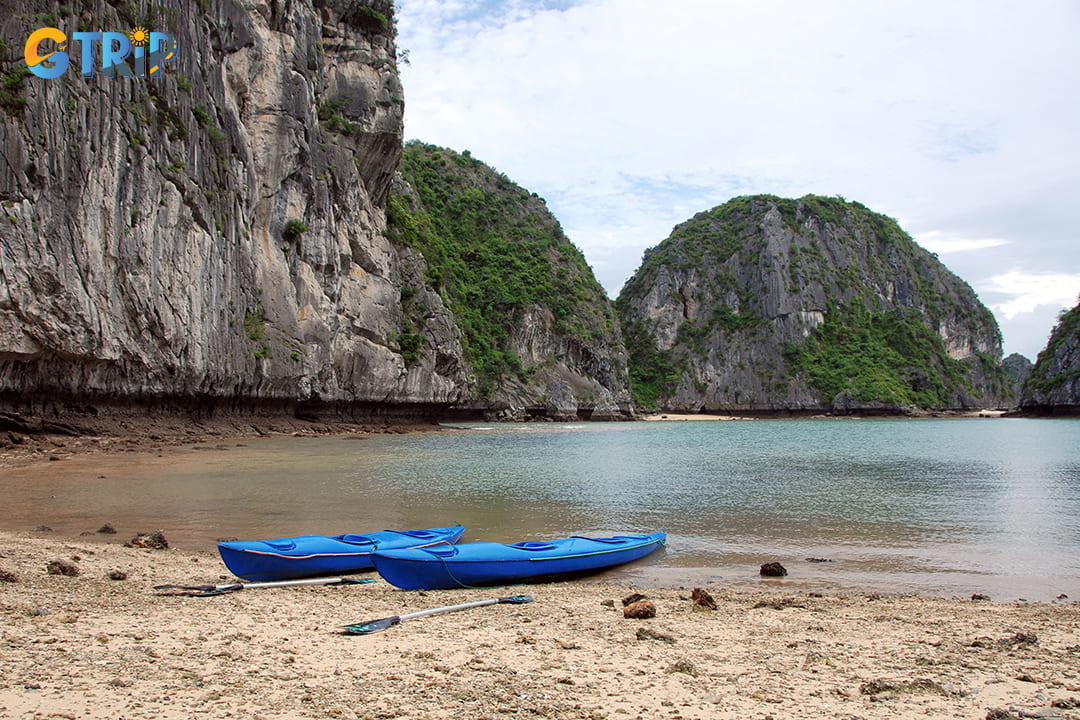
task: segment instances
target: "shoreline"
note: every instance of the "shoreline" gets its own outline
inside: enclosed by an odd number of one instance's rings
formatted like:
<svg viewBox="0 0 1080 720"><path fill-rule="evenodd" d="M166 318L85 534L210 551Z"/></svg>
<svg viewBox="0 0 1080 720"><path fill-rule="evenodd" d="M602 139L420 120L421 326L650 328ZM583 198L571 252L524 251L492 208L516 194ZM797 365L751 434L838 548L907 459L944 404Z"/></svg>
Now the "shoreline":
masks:
<svg viewBox="0 0 1080 720"><path fill-rule="evenodd" d="M705 587L718 609L696 611L689 590L578 582L453 591L400 591L382 581L358 586L254 589L204 599L155 593L153 585L214 583L230 577L215 553L181 550L151 550L66 538L39 538L0 532L0 611L4 651L0 656L0 713L7 717L153 717L169 720L194 717L493 718L526 715L566 718L676 717L709 719L839 717L883 718L942 715L970 718L1001 717L1080 717L1080 603L992 603L906 595L794 593ZM336 626L506 594L531 594L532 604L493 606L405 621L377 635L338 635ZM655 619L624 619L621 600L635 592L646 595L657 608ZM78 568L77 577L47 574L52 560L66 560ZM127 579L108 579L113 570Z"/></svg>
<svg viewBox="0 0 1080 720"><path fill-rule="evenodd" d="M241 441L255 437L322 436L356 437L377 434L398 434L452 431L461 429L436 420L392 420L364 423L345 420L324 420L286 415L221 414L217 417L197 419L181 414L152 415L138 412L116 415L103 413L90 423L72 424L46 421L40 416L26 416L0 409L0 469L18 467L39 462L62 460L78 455L116 454L138 452L159 453L171 448L188 447L208 442ZM834 416L825 414L792 416L781 413L774 415L655 412L632 417L630 421L665 422L750 421L764 419L806 419L884 417L877 415ZM966 418L1017 418L1004 410L974 410L942 414L886 416L901 419L918 419L922 417ZM515 428L524 424L547 425L549 421L535 421L531 423L493 421L488 424ZM576 422L589 423L603 421L581 420Z"/></svg>

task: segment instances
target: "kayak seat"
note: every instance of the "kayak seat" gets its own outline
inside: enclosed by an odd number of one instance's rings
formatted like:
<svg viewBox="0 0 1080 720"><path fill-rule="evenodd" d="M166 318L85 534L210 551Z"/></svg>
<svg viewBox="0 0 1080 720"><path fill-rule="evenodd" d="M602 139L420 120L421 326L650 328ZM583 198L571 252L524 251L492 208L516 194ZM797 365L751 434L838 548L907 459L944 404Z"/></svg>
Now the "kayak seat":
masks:
<svg viewBox="0 0 1080 720"><path fill-rule="evenodd" d="M558 546L552 543L537 541L527 541L516 543L510 546L516 548L528 551L543 551L556 549Z"/></svg>
<svg viewBox="0 0 1080 720"><path fill-rule="evenodd" d="M448 545L445 547L436 547L436 546L421 548L424 552L440 558L444 558L456 556L459 552L459 548L454 545Z"/></svg>
<svg viewBox="0 0 1080 720"><path fill-rule="evenodd" d="M437 533L427 530L410 530L406 531L395 531L401 534L420 539L427 539L438 536Z"/></svg>
<svg viewBox="0 0 1080 720"><path fill-rule="evenodd" d="M283 552L292 550L296 548L296 544L292 539L285 538L281 539L264 541L266 545L272 548L276 551Z"/></svg>
<svg viewBox="0 0 1080 720"><path fill-rule="evenodd" d="M360 545L373 545L376 543L370 537L362 535L348 534L336 536L336 539L346 543Z"/></svg>
<svg viewBox="0 0 1080 720"><path fill-rule="evenodd" d="M590 540L588 541L616 544L624 544L629 540L639 539L640 536L637 537L633 536L620 536L605 538L595 538L580 536L571 536L575 539Z"/></svg>

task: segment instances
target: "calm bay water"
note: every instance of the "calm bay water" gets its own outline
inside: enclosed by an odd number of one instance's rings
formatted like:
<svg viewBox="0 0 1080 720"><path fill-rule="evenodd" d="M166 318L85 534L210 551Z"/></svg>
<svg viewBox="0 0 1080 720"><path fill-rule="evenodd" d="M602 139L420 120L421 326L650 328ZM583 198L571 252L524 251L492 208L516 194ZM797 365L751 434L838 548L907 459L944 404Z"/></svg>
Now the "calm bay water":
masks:
<svg viewBox="0 0 1080 720"><path fill-rule="evenodd" d="M1061 593L1080 600L1080 420L978 419L918 420L827 419L556 425L466 426L440 433L333 438L268 438L226 442L223 449L185 450L164 456L89 457L0 472L5 511L0 514L0 529L22 531L42 523L71 536L111 521L125 539L139 531L161 529L175 546L211 549L217 537L262 538L464 523L467 540L519 541L577 534L596 535L663 530L670 536L666 550L604 575L621 581L678 586L744 586L767 583L793 589L829 589L957 595L979 592L1001 599L1052 600ZM787 579L766 582L757 576L760 563L776 560L790 570Z"/></svg>

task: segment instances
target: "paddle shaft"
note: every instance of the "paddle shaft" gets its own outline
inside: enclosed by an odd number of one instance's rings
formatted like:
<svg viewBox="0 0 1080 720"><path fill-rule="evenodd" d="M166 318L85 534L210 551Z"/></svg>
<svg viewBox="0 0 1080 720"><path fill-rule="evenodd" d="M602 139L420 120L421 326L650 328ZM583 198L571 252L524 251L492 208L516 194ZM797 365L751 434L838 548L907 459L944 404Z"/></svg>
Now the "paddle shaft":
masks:
<svg viewBox="0 0 1080 720"><path fill-rule="evenodd" d="M455 605L439 607L381 619L343 626L345 634L368 634L384 630L405 620L496 604L523 604L533 601L532 596L511 596L507 597L494 598Z"/></svg>
<svg viewBox="0 0 1080 720"><path fill-rule="evenodd" d="M502 602L503 598L493 598L484 600L450 606L429 609L398 616L399 621L427 616L437 614L462 610L496 604Z"/></svg>
<svg viewBox="0 0 1080 720"><path fill-rule="evenodd" d="M374 579L366 578L329 577L325 578L314 578L295 580L273 581L253 583L238 583L215 585L198 585L194 586L176 585L162 585L154 586L154 590L173 589L212 592L223 592L247 589L268 588L292 586L333 585L357 584L374 582Z"/></svg>
<svg viewBox="0 0 1080 720"><path fill-rule="evenodd" d="M305 586L327 584L356 584L374 582L372 578L365 578L361 579L341 577L336 577L332 578L315 578L296 580L272 581L257 583L240 583L241 587L245 589L265 588L292 586Z"/></svg>

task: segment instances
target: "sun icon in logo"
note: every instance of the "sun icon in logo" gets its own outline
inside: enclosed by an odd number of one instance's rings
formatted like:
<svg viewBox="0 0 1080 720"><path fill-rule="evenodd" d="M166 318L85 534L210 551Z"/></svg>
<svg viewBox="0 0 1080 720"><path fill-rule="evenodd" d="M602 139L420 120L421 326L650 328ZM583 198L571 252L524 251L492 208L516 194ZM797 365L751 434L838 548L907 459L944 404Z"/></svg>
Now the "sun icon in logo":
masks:
<svg viewBox="0 0 1080 720"><path fill-rule="evenodd" d="M129 32L129 38L133 46L144 46L148 44L150 32L145 28L140 26L135 28Z"/></svg>

